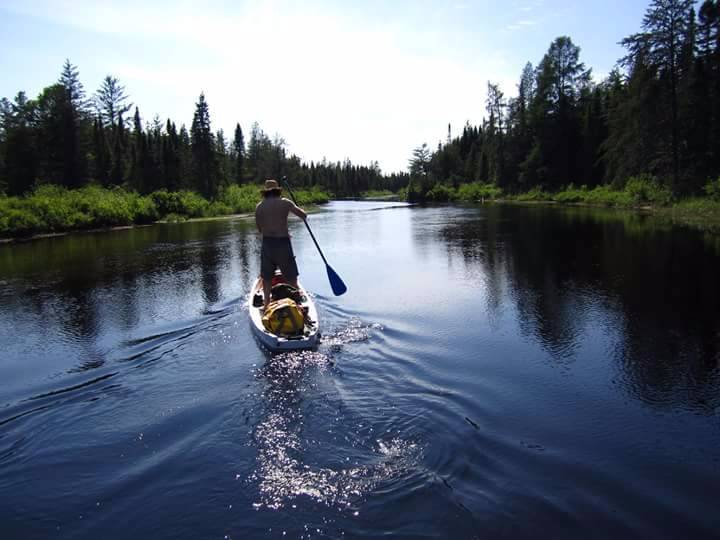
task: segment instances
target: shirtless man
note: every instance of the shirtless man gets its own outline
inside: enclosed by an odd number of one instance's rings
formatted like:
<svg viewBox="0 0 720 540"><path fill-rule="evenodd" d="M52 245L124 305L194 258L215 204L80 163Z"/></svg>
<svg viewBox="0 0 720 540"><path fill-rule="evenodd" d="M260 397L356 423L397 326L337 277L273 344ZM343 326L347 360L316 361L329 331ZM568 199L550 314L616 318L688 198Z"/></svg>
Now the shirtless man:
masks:
<svg viewBox="0 0 720 540"><path fill-rule="evenodd" d="M266 181L262 190L263 200L257 204L255 212L256 225L262 236L261 267L261 275L263 282L264 305L266 309L270 301L272 279L276 268L280 269L284 278L294 287L298 287L297 279L298 271L290 240L287 221L290 211L301 219L305 220L307 216L306 212L297 206L290 200L281 196L282 189L276 180L271 179Z"/></svg>

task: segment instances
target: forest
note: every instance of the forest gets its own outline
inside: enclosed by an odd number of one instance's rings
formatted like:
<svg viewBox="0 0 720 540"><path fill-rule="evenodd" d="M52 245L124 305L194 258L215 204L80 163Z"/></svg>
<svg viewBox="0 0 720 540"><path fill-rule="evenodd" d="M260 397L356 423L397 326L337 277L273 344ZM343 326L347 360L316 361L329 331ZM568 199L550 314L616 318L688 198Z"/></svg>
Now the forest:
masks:
<svg viewBox="0 0 720 540"><path fill-rule="evenodd" d="M506 193L558 192L572 186L621 190L629 183L637 188L645 187L664 199L703 194L720 195L720 64L720 9L718 1L705 0L696 13L693 0L654 0L647 9L640 31L621 40L626 54L604 81L594 82L591 71L580 59L580 48L568 36L557 37L536 66L528 62L521 71L515 97L506 97L497 84L487 83L486 118L480 126L465 125L459 137L452 138L449 125L447 140L432 153L426 144L415 149L410 164L410 196L420 200L442 198L467 181L491 183Z"/></svg>
<svg viewBox="0 0 720 540"><path fill-rule="evenodd" d="M488 81L484 120L478 126L467 123L456 137L449 124L447 138L433 149L424 143L411 151L407 172L384 174L376 162L364 166L346 162L307 162L289 153L281 136L269 137L256 121L246 134L238 122L232 135L211 128L210 106L201 92L190 127L156 117L146 122L119 79L109 74L91 96L81 82L78 68L67 59L57 80L32 99L21 91L12 99L0 99L0 236L150 221L169 215L201 216L247 211L257 196L257 185L267 177L289 176L309 201L338 197L354 197L370 191L391 191L412 202L505 198L595 202L621 205L647 201L661 206L689 196L720 200L720 3L716 0L706 0L697 8L692 0L652 0L640 25L640 31L621 40L626 54L604 80L595 82L591 70L581 60L581 50L568 35L555 38L536 66L528 62L521 71L515 96L506 96L499 85Z"/></svg>

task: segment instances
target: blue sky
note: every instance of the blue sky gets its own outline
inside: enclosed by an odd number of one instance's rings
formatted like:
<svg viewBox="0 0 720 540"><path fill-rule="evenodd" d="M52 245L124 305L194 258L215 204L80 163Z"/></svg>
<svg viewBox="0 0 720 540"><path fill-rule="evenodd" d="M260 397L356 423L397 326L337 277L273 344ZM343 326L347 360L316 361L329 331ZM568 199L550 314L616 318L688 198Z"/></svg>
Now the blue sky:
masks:
<svg viewBox="0 0 720 540"><path fill-rule="evenodd" d="M12 98L20 89L32 97L57 79L66 57L77 66L86 91L92 95L108 73L119 78L146 122L156 115L189 125L199 93L203 90L209 103L213 129L224 129L229 140L238 121L247 135L256 120L269 136L279 135L286 139L288 150L307 161L349 159L361 165L377 159L383 171L405 170L412 149L425 142L433 147L446 136L448 122L457 133L468 120L475 125L483 119L487 81L499 83L507 95L516 95L516 83L526 62L538 63L555 37L568 34L581 49L581 59L600 80L624 53L617 42L638 30L649 0L568 1L564 0L449 1L371 0L361 2L289 1L241 2L136 1L104 2L85 0L4 0L0 6L0 97Z"/></svg>

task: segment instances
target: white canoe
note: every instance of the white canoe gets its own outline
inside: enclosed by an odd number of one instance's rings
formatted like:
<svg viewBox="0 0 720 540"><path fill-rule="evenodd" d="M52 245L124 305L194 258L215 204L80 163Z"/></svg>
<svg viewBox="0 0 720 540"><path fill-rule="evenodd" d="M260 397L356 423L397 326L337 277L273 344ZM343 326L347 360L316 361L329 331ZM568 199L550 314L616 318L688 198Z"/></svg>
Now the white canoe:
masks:
<svg viewBox="0 0 720 540"><path fill-rule="evenodd" d="M296 337L284 337L273 334L266 330L262 322L262 304L258 307L254 306L253 300L256 294L263 295L262 281L259 277L251 289L248 299L248 307L252 329L259 340L270 352L278 352L313 348L320 342L319 323L315 304L300 283L299 289L304 299L300 306L307 308L307 314L304 334Z"/></svg>

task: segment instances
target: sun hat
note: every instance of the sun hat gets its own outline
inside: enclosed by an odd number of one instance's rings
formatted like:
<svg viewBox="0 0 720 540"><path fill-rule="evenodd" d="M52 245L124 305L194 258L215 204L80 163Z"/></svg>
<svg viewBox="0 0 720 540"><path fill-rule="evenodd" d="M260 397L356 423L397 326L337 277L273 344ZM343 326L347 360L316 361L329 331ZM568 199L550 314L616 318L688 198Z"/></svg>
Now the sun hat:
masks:
<svg viewBox="0 0 720 540"><path fill-rule="evenodd" d="M276 180L272 179L269 179L265 181L264 189L262 187L261 191L265 192L277 190L277 191L281 191L282 189L281 187Z"/></svg>

